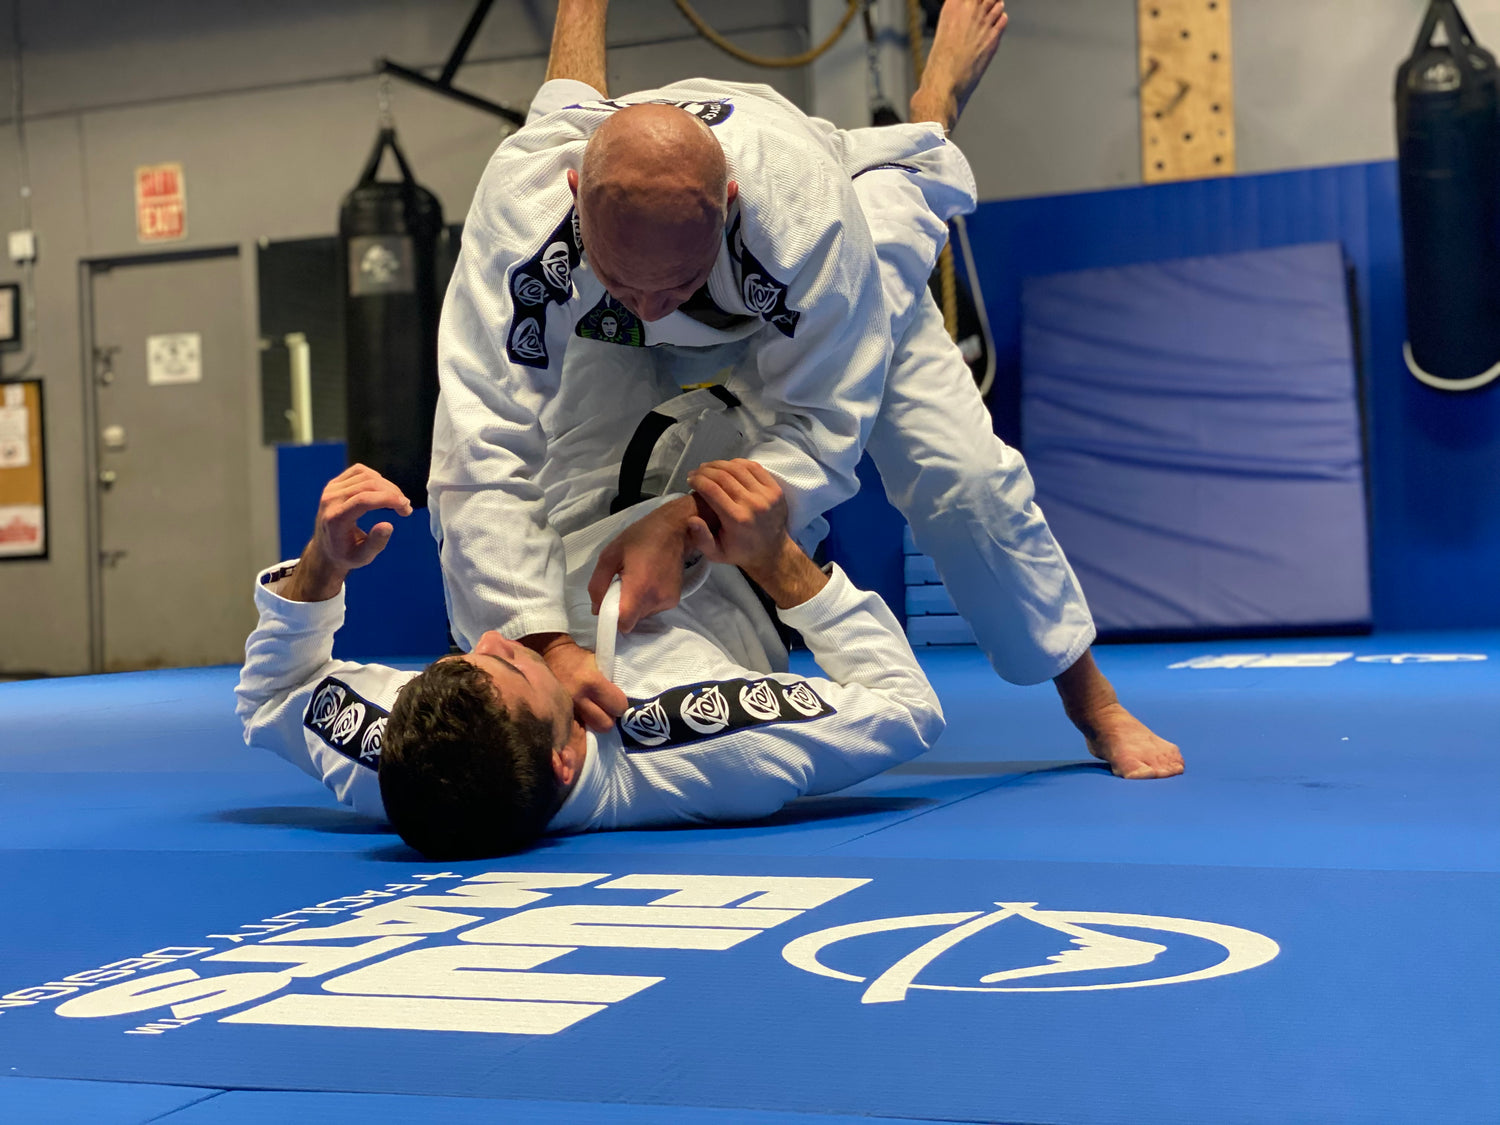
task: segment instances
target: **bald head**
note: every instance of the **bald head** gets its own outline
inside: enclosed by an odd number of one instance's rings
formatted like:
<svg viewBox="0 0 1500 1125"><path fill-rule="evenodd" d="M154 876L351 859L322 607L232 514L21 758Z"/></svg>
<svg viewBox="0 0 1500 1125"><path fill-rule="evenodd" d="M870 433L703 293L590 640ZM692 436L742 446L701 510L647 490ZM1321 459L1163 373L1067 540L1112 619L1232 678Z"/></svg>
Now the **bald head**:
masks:
<svg viewBox="0 0 1500 1125"><path fill-rule="evenodd" d="M642 104L619 110L600 126L586 146L581 172L568 174L577 198L582 236L591 267L614 297L646 321L657 320L674 310L705 282L717 255L728 206L736 194L722 149L709 128L697 117L672 105Z"/></svg>

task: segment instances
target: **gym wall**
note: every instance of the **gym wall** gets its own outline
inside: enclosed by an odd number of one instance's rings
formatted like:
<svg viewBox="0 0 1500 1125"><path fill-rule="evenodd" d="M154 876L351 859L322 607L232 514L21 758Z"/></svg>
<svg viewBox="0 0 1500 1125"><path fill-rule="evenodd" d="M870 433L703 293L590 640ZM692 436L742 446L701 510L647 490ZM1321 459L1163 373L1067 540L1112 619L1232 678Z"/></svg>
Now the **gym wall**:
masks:
<svg viewBox="0 0 1500 1125"><path fill-rule="evenodd" d="M383 54L409 64L440 65L469 12L468 0L279 0L248 6L226 0L150 0L107 6L88 0L0 0L0 232L22 226L11 96L15 51L13 12L19 9L34 228L39 235L33 373L46 379L51 555L47 561L0 564L0 671L87 672L89 636L79 263L136 252L131 174L137 164L181 160L188 182L189 238L173 248L238 245L246 272L244 317L252 347L258 332L253 271L255 241L332 234L339 199L353 181L374 134L376 99L371 61ZM1135 5L1115 0L1011 0L1014 22L995 68L975 96L957 138L971 155L986 208L1024 197L1084 192L1139 184ZM1233 9L1239 169L1245 174L1393 157L1392 76L1414 33L1426 0L1238 0ZM864 49L856 27L826 61L807 71L759 71L727 58L694 35L669 0L617 0L610 20L612 85L627 90L698 72L772 83L798 103L846 125L868 121ZM457 221L500 134L496 121L398 83L392 93L397 126L420 176ZM542 77L552 4L499 0L460 75L460 83L494 99L522 104ZM796 51L836 19L844 0L767 0L753 5L697 0L707 19L748 48L774 54ZM257 434L244 450L253 483L250 573L275 553L274 467ZM900 34L882 36L887 92L903 107L909 91ZM1466 0L1463 7L1480 39L1500 45L1500 0ZM886 26L901 28L903 0L878 0ZM246 403L253 402L259 364L245 355ZM21 272L0 259L0 281L17 280ZM18 373L14 355L4 357L4 372Z"/></svg>
<svg viewBox="0 0 1500 1125"><path fill-rule="evenodd" d="M336 230L339 200L356 179L375 135L377 106L373 61L383 54L410 66L441 66L473 7L465 0L277 0L248 6L228 0L148 0L112 6L89 0L0 0L0 233L22 227L12 99L14 4L19 4L27 143L40 257L35 271L38 321L31 373L45 378L51 552L48 561L0 563L0 672L80 673L90 671L85 459L80 262L142 253L231 245L241 248L247 351L243 365L247 410L257 410L244 453L250 467L253 556L244 559L245 597L255 570L276 558L275 453L259 444L254 266L256 240L328 235ZM804 72L752 72L699 39L669 0L619 0L610 19L612 85L623 91L708 72L739 80L768 81L798 103L806 101ZM451 221L461 221L483 168L502 135L497 119L395 82L391 101L403 144L421 180L438 194ZM523 107L542 78L553 15L551 4L498 0L459 75L459 83L490 99ZM145 248L136 242L133 187L136 165L181 161L187 183L188 239ZM805 2L772 0L753 5L698 0L703 15L751 49L771 54L792 53L805 46ZM21 270L0 259L0 281L19 280ZM19 356L6 355L4 373L19 373Z"/></svg>

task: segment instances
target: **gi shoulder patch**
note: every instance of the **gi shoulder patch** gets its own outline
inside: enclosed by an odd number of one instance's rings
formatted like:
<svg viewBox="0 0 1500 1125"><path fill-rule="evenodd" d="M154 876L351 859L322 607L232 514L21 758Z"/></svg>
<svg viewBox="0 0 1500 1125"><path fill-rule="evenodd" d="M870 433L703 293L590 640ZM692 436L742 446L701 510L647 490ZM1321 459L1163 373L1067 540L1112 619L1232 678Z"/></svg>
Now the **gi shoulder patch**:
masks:
<svg viewBox="0 0 1500 1125"><path fill-rule="evenodd" d="M512 362L531 367L544 369L550 365L546 342L546 321L548 304L563 304L573 296L572 274L581 260L582 248L576 211L574 207L548 237L536 255L512 269L509 285L514 311L512 323L507 334L507 353Z"/></svg>
<svg viewBox="0 0 1500 1125"><path fill-rule="evenodd" d="M593 101L575 104L564 108L590 110L611 113L635 104L662 104L674 106L692 114L711 127L720 124L731 116L734 110L732 102L728 98L697 101L675 101L667 99L654 99L638 103L624 103L611 100Z"/></svg>
<svg viewBox="0 0 1500 1125"><path fill-rule="evenodd" d="M740 217L736 216L728 234L730 254L739 268L742 297L746 306L789 338L793 337L800 318L800 312L789 308L787 302L788 286L774 278L744 245Z"/></svg>
<svg viewBox="0 0 1500 1125"><path fill-rule="evenodd" d="M643 347L645 334L643 324L637 316L606 292L596 306L576 323L575 333L578 337L633 347Z"/></svg>
<svg viewBox="0 0 1500 1125"><path fill-rule="evenodd" d="M700 683L671 689L651 699L633 700L617 723L626 753L648 752L697 742L759 726L805 722L836 713L805 680L787 684L769 678L754 680L741 679Z"/></svg>
<svg viewBox="0 0 1500 1125"><path fill-rule="evenodd" d="M357 764L373 770L378 766L388 714L386 710L363 698L344 682L334 677L326 677L318 686L304 714L304 726L326 744Z"/></svg>

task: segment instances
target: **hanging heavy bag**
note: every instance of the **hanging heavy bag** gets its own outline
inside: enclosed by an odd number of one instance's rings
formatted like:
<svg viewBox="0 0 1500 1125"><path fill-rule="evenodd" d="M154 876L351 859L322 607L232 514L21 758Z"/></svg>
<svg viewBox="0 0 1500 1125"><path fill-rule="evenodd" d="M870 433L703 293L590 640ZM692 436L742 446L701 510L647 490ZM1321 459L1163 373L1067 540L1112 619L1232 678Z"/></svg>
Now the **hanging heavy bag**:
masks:
<svg viewBox="0 0 1500 1125"><path fill-rule="evenodd" d="M444 230L441 205L433 194L417 184L392 129L382 129L358 183L342 201L339 220L341 275L346 281L345 327L347 352L346 402L349 460L371 466L396 484L416 506L425 506L431 447L432 427L438 393L437 340L440 300L435 274L438 241ZM387 149L393 154L402 178L397 182L376 179Z"/></svg>
<svg viewBox="0 0 1500 1125"><path fill-rule="evenodd" d="M1430 386L1458 392L1478 388L1500 376L1500 115L1495 56L1477 45L1454 0L1432 0L1413 52L1397 73L1396 95L1408 331L1405 359L1413 376Z"/></svg>

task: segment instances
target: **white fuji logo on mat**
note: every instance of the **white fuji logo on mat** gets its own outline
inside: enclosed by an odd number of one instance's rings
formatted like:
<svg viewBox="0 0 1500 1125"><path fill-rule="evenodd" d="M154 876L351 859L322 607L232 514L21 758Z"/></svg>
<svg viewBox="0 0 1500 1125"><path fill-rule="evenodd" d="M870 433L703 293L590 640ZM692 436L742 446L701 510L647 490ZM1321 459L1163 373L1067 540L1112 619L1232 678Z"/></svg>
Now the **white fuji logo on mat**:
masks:
<svg viewBox="0 0 1500 1125"><path fill-rule="evenodd" d="M871 979L829 967L819 959L825 949L853 938L898 930L945 927L941 932L904 956L868 984L861 1003L885 1003L905 1000L910 989L975 993L1019 993L1100 991L1194 982L1261 967L1279 954L1279 944L1264 935L1237 927L1188 919L1121 913L1039 910L1035 902L996 902L997 910L892 917L834 927L796 939L783 948L783 957L797 969L859 984ZM1073 946L1047 958L1044 963L1001 970L982 976L978 986L918 983L916 978L943 954L997 923L1019 919L1066 934ZM1148 965L1169 946L1090 928L1097 925L1190 936L1219 945L1226 954L1215 963L1190 971L1147 979L1077 984L1012 984L1008 982L1063 975L1125 969Z"/></svg>

